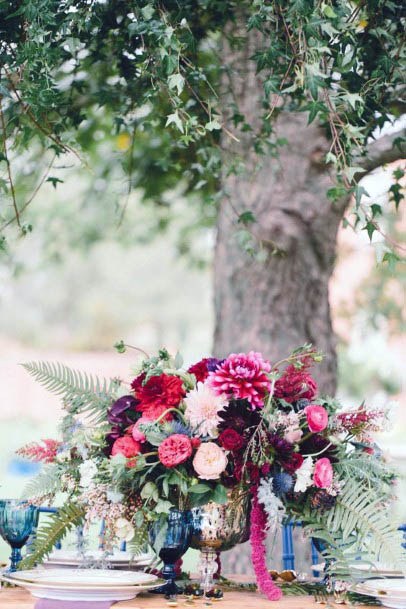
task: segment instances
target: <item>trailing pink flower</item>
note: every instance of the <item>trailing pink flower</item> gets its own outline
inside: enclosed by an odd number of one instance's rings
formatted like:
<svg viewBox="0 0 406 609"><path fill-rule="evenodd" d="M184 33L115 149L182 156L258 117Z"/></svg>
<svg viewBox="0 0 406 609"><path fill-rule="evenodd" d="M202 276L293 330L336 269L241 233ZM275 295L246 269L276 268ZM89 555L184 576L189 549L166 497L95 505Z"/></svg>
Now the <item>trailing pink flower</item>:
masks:
<svg viewBox="0 0 406 609"><path fill-rule="evenodd" d="M243 353L236 354L232 354L215 370L209 373L206 383L219 395L226 395L230 398L245 399L251 404L252 408L262 408L266 394L270 390L271 384L267 374L272 369L269 361L263 359L262 354L252 351L247 354Z"/></svg>
<svg viewBox="0 0 406 609"><path fill-rule="evenodd" d="M262 505L258 502L257 492L255 491L252 502L250 534L251 552L253 566L256 577L258 587L262 593L266 595L269 600L276 601L282 597L282 592L280 588L274 584L267 568L266 559L266 549L265 544L267 524L267 517Z"/></svg>
<svg viewBox="0 0 406 609"><path fill-rule="evenodd" d="M51 463L55 460L59 447L61 446L61 442L53 439L43 439L40 443L34 442L28 444L17 451L17 454L25 458L35 462Z"/></svg>

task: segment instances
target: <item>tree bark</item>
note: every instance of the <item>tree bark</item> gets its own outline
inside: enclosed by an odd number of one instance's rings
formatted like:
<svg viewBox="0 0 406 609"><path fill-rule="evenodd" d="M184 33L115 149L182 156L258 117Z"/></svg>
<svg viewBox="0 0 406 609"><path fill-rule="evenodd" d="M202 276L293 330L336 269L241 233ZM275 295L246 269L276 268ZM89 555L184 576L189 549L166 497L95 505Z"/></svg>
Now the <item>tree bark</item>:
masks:
<svg viewBox="0 0 406 609"><path fill-rule="evenodd" d="M310 342L324 352L325 358L316 373L321 391L334 393L336 386L336 353L329 306L329 283L334 266L337 230L347 202L335 207L327 197L327 191L333 184L323 160L330 146L325 134L317 124L308 125L305 113L281 113L275 123L277 138L286 138L287 144L281 147L277 159L267 155L258 158L253 149L250 133L240 133L238 143L229 138L223 140L224 155L240 155L247 169L241 174L225 174L223 178L223 196L219 214L214 269L216 323L213 352L219 357L231 352L258 350L273 362L285 357L296 347ZM243 51L224 50L224 59L234 96L242 113L254 128L258 127L262 110L263 88L250 59L258 41L254 37ZM251 226L266 254L266 260L259 260L246 253L237 240L238 214L250 209L258 221ZM283 253L272 254L272 248L272 241Z"/></svg>

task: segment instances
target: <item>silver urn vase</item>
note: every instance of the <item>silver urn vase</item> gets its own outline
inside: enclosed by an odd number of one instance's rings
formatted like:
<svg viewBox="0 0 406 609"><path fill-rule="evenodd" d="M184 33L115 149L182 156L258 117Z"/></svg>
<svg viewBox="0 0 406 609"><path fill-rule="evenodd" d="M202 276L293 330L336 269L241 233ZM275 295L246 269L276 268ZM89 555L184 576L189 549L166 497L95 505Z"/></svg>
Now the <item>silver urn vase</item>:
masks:
<svg viewBox="0 0 406 609"><path fill-rule="evenodd" d="M228 550L235 546L248 540L250 531L249 524L249 518L251 503L251 498L249 492L235 491L230 493L227 502L223 504L211 502L199 507L192 508L193 530L190 547L201 551L199 566L200 578L200 583L205 595L213 588L213 578L218 568L217 559L217 553Z"/></svg>

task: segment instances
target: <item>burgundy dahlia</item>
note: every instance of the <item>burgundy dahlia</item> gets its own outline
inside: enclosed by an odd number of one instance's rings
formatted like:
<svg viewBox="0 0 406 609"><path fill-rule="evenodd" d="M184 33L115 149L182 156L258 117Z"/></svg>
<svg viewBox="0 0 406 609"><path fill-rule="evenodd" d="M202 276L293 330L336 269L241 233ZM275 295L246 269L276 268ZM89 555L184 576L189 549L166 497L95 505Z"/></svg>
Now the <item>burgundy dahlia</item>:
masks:
<svg viewBox="0 0 406 609"><path fill-rule="evenodd" d="M294 452L289 455L286 459L280 460L281 466L287 473L291 474L295 473L296 470L300 468L304 460L303 456L300 453Z"/></svg>
<svg viewBox="0 0 406 609"><path fill-rule="evenodd" d="M288 460L294 452L294 445L288 442L275 433L271 432L268 435L268 441L269 443L282 461L284 460Z"/></svg>
<svg viewBox="0 0 406 609"><path fill-rule="evenodd" d="M245 436L250 435L254 428L258 426L261 419L260 415L257 410L252 410L248 400L231 400L225 408L218 413L220 419L219 430L232 429Z"/></svg>
<svg viewBox="0 0 406 609"><path fill-rule="evenodd" d="M317 392L317 385L315 381L309 373L306 368L299 370L292 365L289 365L286 369L282 377L275 383L274 396L282 399L289 403L295 402L301 399L306 399L310 400L316 396Z"/></svg>

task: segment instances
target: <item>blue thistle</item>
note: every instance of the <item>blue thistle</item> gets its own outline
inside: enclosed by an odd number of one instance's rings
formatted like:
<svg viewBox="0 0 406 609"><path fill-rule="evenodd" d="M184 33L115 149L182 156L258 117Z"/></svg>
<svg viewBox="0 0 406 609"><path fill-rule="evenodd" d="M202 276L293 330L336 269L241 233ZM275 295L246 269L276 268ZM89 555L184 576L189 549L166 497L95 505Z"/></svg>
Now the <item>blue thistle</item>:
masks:
<svg viewBox="0 0 406 609"><path fill-rule="evenodd" d="M285 472L281 472L274 475L273 480L273 490L276 495L280 496L290 491L293 485L293 479L291 475Z"/></svg>
<svg viewBox="0 0 406 609"><path fill-rule="evenodd" d="M170 434L181 434L186 435L189 437L193 436L190 428L180 421L174 421L170 422L167 426L171 428Z"/></svg>

